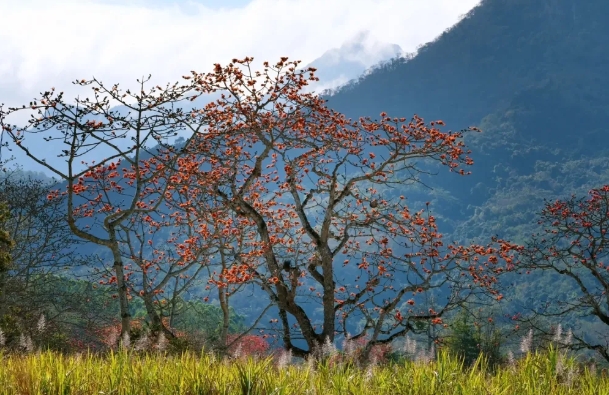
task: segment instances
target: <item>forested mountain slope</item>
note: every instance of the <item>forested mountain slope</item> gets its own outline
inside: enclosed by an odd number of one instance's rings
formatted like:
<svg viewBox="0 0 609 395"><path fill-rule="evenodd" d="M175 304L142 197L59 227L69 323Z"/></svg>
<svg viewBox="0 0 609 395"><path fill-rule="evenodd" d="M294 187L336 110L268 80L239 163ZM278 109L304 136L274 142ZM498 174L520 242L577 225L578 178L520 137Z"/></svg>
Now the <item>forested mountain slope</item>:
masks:
<svg viewBox="0 0 609 395"><path fill-rule="evenodd" d="M523 211L537 212L545 198L553 198L587 190L609 180L608 160L609 140L609 77L607 73L609 32L606 17L609 13L609 3L604 1L575 2L566 0L484 0L458 23L432 42L422 47L414 58L394 60L374 72L327 94L328 105L350 117L366 116L377 117L382 110L393 116L411 116L416 113L427 121L442 119L452 131L476 125L484 132L470 137L468 141L475 162L472 175L466 178L443 176L430 178L436 196L443 196L433 208L456 227L468 220L467 231L454 236L468 238L500 232L507 237L520 238L532 217Z"/></svg>
<svg viewBox="0 0 609 395"><path fill-rule="evenodd" d="M475 163L469 177L458 177L441 173L423 180L433 189L419 187L410 203L421 208L425 200L430 200L432 211L442 220L440 230L448 234L448 239L464 242L483 241L494 235L525 244L533 232L539 231L537 219L545 201L577 195L583 197L591 189L609 183L609 55L607 51L609 3L601 0L581 2L565 0L484 0L458 23L432 42L422 47L414 57L395 59L356 81L326 94L329 106L351 117L368 116L376 119L383 110L390 116L411 116L416 113L427 121L442 119L452 131L477 125L483 132L466 138ZM504 284L512 288L500 309L506 315L524 312L543 301L556 300L577 294L577 286L550 272L527 274L523 273L504 278ZM583 329L583 333L594 333L604 325L592 318L562 317L563 326ZM427 199L419 197L426 191Z"/></svg>

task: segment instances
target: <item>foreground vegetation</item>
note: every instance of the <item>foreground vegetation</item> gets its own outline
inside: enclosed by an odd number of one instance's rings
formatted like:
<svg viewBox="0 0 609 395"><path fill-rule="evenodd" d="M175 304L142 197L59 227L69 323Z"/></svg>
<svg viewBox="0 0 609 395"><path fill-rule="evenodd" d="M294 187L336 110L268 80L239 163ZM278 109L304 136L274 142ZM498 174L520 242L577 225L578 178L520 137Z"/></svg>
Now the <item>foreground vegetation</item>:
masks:
<svg viewBox="0 0 609 395"><path fill-rule="evenodd" d="M605 374L598 374L593 367L579 365L575 360L550 347L548 352L531 354L499 369L490 369L482 357L467 369L461 362L444 351L440 352L436 360L424 362L403 361L382 366L370 366L362 368L351 362L333 362L331 358L315 364L311 362L299 365L288 365L286 359L255 359L251 357L221 360L209 354L184 353L178 356L163 354L139 354L123 350L102 356L91 354L64 355L52 352L43 352L20 355L0 354L3 367L0 371L0 385L4 394L259 394L469 394L609 394L609 381Z"/></svg>

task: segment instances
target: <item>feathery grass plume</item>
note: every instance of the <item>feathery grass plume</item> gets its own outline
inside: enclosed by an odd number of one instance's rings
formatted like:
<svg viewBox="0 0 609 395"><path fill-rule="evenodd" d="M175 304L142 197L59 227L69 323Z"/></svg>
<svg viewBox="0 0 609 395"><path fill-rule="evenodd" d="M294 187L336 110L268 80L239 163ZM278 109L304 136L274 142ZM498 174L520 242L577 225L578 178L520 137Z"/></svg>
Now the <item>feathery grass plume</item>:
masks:
<svg viewBox="0 0 609 395"><path fill-rule="evenodd" d="M41 315L38 321L37 326L38 333L43 333L46 328L46 320L44 314L41 314Z"/></svg>
<svg viewBox="0 0 609 395"><path fill-rule="evenodd" d="M327 336L326 339L321 346L316 346L313 350L312 354L313 358L318 360L320 359L324 359L328 357L333 357L338 351Z"/></svg>
<svg viewBox="0 0 609 395"><path fill-rule="evenodd" d="M143 351L148 350L151 344L150 340L147 334L143 334L135 343L134 347L135 351Z"/></svg>
<svg viewBox="0 0 609 395"><path fill-rule="evenodd" d="M120 346L121 348L126 350L130 348L131 343L130 340L130 336L128 332L127 333L126 331L121 340L122 340Z"/></svg>
<svg viewBox="0 0 609 395"><path fill-rule="evenodd" d="M0 347L4 347L5 345L6 339L4 334L2 330L0 328Z"/></svg>
<svg viewBox="0 0 609 395"><path fill-rule="evenodd" d="M105 343L107 344L109 348L114 350L115 348L118 344L119 339L119 335L118 330L113 328L113 329L108 332Z"/></svg>
<svg viewBox="0 0 609 395"><path fill-rule="evenodd" d="M374 365L371 365L367 367L364 377L364 381L367 382L369 382L374 376Z"/></svg>
<svg viewBox="0 0 609 395"><path fill-rule="evenodd" d="M77 352L74 357L74 359L77 363L81 363L82 361L82 352Z"/></svg>
<svg viewBox="0 0 609 395"><path fill-rule="evenodd" d="M557 376L563 376L563 375L566 371L566 367L564 359L563 354L559 352L557 358L555 370Z"/></svg>
<svg viewBox="0 0 609 395"><path fill-rule="evenodd" d="M565 346L567 347L571 345L572 343L573 338L573 334L571 329L569 329L566 336L564 343Z"/></svg>
<svg viewBox="0 0 609 395"><path fill-rule="evenodd" d="M513 352L510 350L509 350L507 355L508 365L509 366L513 368L515 368L516 364L515 358Z"/></svg>
<svg viewBox="0 0 609 395"><path fill-rule="evenodd" d="M569 386L567 387L572 387L575 379L576 377L576 373L575 368L571 366L567 371L565 382L565 385Z"/></svg>
<svg viewBox="0 0 609 395"><path fill-rule="evenodd" d="M416 340L412 339L407 335L405 339L403 347L403 351L407 356L408 358L413 359L415 358L417 351L417 344Z"/></svg>
<svg viewBox="0 0 609 395"><path fill-rule="evenodd" d="M32 340L30 336L26 336L22 333L20 336L19 343L20 347L24 349L27 352L31 352L33 351L34 347Z"/></svg>
<svg viewBox="0 0 609 395"><path fill-rule="evenodd" d="M432 344L430 349L429 350L428 358L429 362L435 361L436 359L436 351L435 344Z"/></svg>
<svg viewBox="0 0 609 395"><path fill-rule="evenodd" d="M417 354L415 360L418 362L425 363L429 363L435 360L435 345L432 344L430 348L427 352L423 349L420 350Z"/></svg>
<svg viewBox="0 0 609 395"><path fill-rule="evenodd" d="M335 346L330 340L329 336L327 336L325 341L321 348L321 352L323 357L329 357L333 356L337 353L337 349Z"/></svg>
<svg viewBox="0 0 609 395"><path fill-rule="evenodd" d="M315 370L315 360L314 355L309 355L306 359L306 366L308 371L314 372Z"/></svg>
<svg viewBox="0 0 609 395"><path fill-rule="evenodd" d="M553 337L553 341L558 344L561 344L562 338L562 327L560 323L559 323L556 328L555 333Z"/></svg>
<svg viewBox="0 0 609 395"><path fill-rule="evenodd" d="M240 342L235 349L232 354L232 356L236 359L240 358L242 354L242 346Z"/></svg>
<svg viewBox="0 0 609 395"><path fill-rule="evenodd" d="M346 357L350 359L355 353L357 349L357 347L354 341L350 339L350 335L348 332L347 335L343 342L343 350L346 356Z"/></svg>
<svg viewBox="0 0 609 395"><path fill-rule="evenodd" d="M596 374L597 368L596 361L592 360L594 361L591 361L588 367L590 372L592 372L592 374Z"/></svg>
<svg viewBox="0 0 609 395"><path fill-rule="evenodd" d="M534 330L530 329L527 336L526 336L521 339L520 350L523 354L528 354L531 350L533 339L533 331Z"/></svg>
<svg viewBox="0 0 609 395"><path fill-rule="evenodd" d="M378 362L377 357L375 354L371 359L369 365L369 367L372 367L377 366Z"/></svg>
<svg viewBox="0 0 609 395"><path fill-rule="evenodd" d="M290 350L282 350L279 356L277 364L278 369L283 369L289 365L292 359L292 351Z"/></svg>
<svg viewBox="0 0 609 395"><path fill-rule="evenodd" d="M167 347L169 342L163 332L161 332L158 337L156 345L156 349L160 352L165 351Z"/></svg>

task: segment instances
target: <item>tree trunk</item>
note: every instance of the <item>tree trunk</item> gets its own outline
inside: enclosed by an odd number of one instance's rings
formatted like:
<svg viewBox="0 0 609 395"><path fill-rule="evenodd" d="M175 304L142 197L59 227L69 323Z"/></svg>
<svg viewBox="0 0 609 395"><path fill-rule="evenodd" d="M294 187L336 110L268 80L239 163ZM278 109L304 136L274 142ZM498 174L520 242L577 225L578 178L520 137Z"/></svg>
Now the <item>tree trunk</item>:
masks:
<svg viewBox="0 0 609 395"><path fill-rule="evenodd" d="M158 338L161 331L168 339L174 339L175 335L164 325L161 318L156 310L150 293L144 293L143 298L147 314L151 322L151 333L154 338Z"/></svg>
<svg viewBox="0 0 609 395"><path fill-rule="evenodd" d="M222 308L223 318L222 327L220 335L220 344L224 347L228 346L228 333L230 321L230 314L228 302L228 298L225 292L222 288L219 288L219 299L221 310Z"/></svg>
<svg viewBox="0 0 609 395"><path fill-rule="evenodd" d="M123 342L124 336L130 333L131 317L128 306L127 291L127 286L124 277L124 266L116 237L115 229L111 228L110 227L109 232L111 245L109 246L112 251L114 262L113 266L117 282L119 305L121 320L121 337L120 341Z"/></svg>

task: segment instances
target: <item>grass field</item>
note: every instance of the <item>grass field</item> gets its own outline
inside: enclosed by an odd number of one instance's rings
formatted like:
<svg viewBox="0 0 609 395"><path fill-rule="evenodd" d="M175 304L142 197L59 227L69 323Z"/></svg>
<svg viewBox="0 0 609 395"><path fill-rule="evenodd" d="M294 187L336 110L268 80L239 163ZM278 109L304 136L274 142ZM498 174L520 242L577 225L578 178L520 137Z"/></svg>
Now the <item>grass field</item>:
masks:
<svg viewBox="0 0 609 395"><path fill-rule="evenodd" d="M436 395L515 394L609 394L609 380L605 374L594 372L554 349L544 353L531 353L511 365L491 371L480 358L472 368L464 368L458 360L441 351L436 360L428 362L413 362L358 368L351 363L331 363L327 361L315 364L289 365L270 358L257 360L250 357L233 360L220 360L210 355L187 353L177 356L162 354L139 354L129 351L111 352L104 356L89 354L67 356L50 352L40 352L21 355L0 354L0 390L2 394L184 394L356 394L432 394Z"/></svg>

